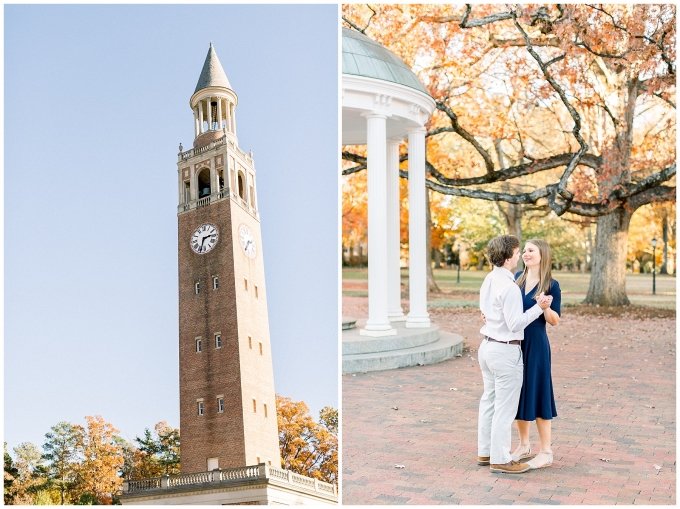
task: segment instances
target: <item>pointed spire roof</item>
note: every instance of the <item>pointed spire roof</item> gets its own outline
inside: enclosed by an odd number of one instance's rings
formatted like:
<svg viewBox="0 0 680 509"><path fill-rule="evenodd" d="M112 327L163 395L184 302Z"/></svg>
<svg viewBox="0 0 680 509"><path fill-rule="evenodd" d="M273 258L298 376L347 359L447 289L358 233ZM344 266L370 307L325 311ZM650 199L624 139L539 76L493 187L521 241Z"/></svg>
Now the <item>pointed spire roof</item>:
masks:
<svg viewBox="0 0 680 509"><path fill-rule="evenodd" d="M231 89L231 86L217 56L212 44L210 41L210 46L194 93L195 93L202 89L210 87L221 87Z"/></svg>

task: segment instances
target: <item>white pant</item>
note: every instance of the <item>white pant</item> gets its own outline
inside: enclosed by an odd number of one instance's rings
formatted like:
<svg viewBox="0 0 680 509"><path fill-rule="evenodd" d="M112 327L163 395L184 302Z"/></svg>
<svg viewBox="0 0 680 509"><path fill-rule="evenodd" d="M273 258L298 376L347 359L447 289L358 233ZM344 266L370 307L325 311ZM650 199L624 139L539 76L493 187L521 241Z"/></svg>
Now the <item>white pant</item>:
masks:
<svg viewBox="0 0 680 509"><path fill-rule="evenodd" d="M478 358L483 377L484 387L484 393L480 401L478 427L478 455L484 457L490 457L490 464L504 464L511 461L510 449L511 445L511 429L513 421L516 417L523 378L523 362L521 349L519 345L502 344L484 339L478 351Z"/></svg>

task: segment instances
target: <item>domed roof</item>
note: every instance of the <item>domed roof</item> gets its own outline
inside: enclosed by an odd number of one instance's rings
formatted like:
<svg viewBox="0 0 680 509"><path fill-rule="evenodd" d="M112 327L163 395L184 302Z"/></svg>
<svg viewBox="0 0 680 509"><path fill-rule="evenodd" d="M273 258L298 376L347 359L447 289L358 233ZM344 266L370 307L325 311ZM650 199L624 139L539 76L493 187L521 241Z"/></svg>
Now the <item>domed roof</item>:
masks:
<svg viewBox="0 0 680 509"><path fill-rule="evenodd" d="M428 91L419 79L403 61L374 40L355 30L342 27L342 74L361 76L391 82L412 88L429 95Z"/></svg>
<svg viewBox="0 0 680 509"><path fill-rule="evenodd" d="M211 42L195 91L195 93L202 89L210 87L220 87L228 89L231 89L231 86L222 67Z"/></svg>

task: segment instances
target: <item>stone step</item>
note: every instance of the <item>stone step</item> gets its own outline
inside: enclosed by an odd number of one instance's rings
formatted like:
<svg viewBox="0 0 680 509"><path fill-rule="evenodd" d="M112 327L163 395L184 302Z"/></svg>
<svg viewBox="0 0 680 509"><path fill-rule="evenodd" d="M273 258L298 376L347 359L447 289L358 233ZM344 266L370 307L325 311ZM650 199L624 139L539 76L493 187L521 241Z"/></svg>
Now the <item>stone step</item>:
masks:
<svg viewBox="0 0 680 509"><path fill-rule="evenodd" d="M397 335L379 337L361 336L360 331L365 325L366 319L361 319L356 321L356 328L342 331L342 355L351 355L384 352L422 346L436 341L439 337L439 327L433 324L430 328L405 328L405 322L393 322L392 327L397 330Z"/></svg>
<svg viewBox="0 0 680 509"><path fill-rule="evenodd" d="M386 352L381 352L347 355L342 355L342 374L348 374L362 372L378 371L410 366L433 364L453 357L463 352L463 338L459 335L439 330L439 339L431 343L411 348L407 348Z"/></svg>

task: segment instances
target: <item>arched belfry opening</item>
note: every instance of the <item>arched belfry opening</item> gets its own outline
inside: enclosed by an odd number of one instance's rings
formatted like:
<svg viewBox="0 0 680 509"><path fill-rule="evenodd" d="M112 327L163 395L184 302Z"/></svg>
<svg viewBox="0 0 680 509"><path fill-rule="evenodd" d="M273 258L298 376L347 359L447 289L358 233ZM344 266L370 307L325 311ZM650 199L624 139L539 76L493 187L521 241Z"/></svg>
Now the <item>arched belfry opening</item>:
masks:
<svg viewBox="0 0 680 509"><path fill-rule="evenodd" d="M198 190L198 199L210 196L211 192L210 170L207 168L203 168L198 174L197 178Z"/></svg>
<svg viewBox="0 0 680 509"><path fill-rule="evenodd" d="M211 101L211 115L210 130L221 130L221 119L218 120L218 101Z"/></svg>
<svg viewBox="0 0 680 509"><path fill-rule="evenodd" d="M238 193L240 198L245 201L246 200L245 185L243 173L239 172L237 177L238 183Z"/></svg>

